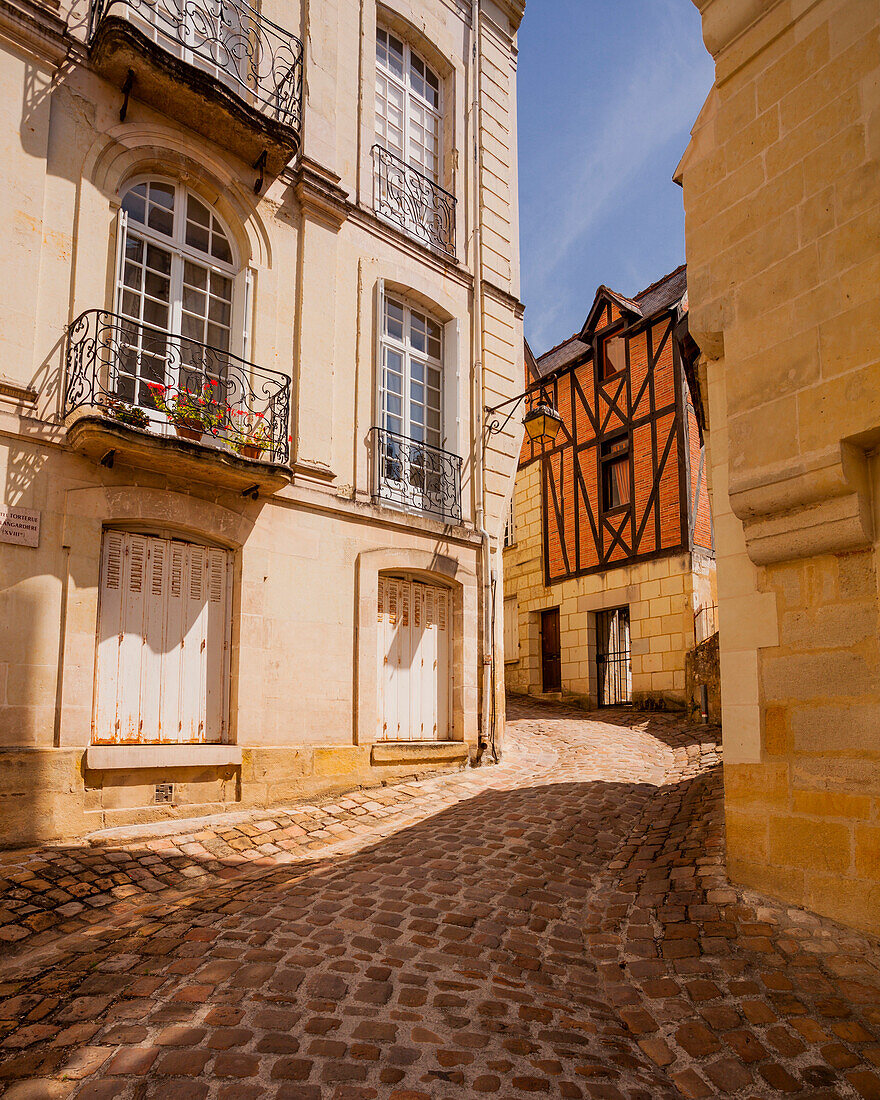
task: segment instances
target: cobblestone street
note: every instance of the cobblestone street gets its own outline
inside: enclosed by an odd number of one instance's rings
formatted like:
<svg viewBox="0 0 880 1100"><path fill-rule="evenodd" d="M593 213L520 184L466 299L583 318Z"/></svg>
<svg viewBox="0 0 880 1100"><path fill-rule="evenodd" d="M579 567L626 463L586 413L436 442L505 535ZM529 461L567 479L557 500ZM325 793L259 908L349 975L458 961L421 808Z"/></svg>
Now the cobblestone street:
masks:
<svg viewBox="0 0 880 1100"><path fill-rule="evenodd" d="M2 1084L4 1100L65 1097L247 1100L264 1096L287 1100L415 1100L489 1095L619 1098L738 1096L880 1099L880 955L877 943L804 913L728 887L724 874L718 729L683 725L673 716L609 712L596 715L514 701L503 765L351 794L328 804L202 822L189 834L111 836L3 855Z"/></svg>

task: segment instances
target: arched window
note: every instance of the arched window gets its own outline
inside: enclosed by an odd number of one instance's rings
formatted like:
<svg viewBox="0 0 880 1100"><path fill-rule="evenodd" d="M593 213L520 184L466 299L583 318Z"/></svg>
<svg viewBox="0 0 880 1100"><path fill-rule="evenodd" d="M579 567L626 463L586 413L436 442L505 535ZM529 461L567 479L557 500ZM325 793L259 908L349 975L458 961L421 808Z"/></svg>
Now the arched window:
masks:
<svg viewBox="0 0 880 1100"><path fill-rule="evenodd" d="M376 137L379 144L437 183L441 183L441 89L439 77L416 51L389 31L377 28L376 104Z"/></svg>
<svg viewBox="0 0 880 1100"><path fill-rule="evenodd" d="M223 354L243 352L238 307L238 268L230 236L210 206L180 183L152 179L133 186L123 195L116 311L125 321L114 389L119 399L144 408L155 408L149 389L150 383L187 389L223 375L227 361Z"/></svg>

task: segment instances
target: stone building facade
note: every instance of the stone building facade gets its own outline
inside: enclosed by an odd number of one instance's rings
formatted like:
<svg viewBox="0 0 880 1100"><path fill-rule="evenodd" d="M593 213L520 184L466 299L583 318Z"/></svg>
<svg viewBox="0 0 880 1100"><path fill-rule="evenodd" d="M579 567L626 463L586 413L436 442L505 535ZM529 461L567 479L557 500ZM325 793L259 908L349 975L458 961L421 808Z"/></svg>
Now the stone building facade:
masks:
<svg viewBox="0 0 880 1100"><path fill-rule="evenodd" d="M814 3L699 0L704 40L716 63L716 82L698 120L678 174L684 186L692 332L699 346L717 547L728 861L734 880L875 933L880 931L880 646L877 569L880 406L880 6L869 0L820 0Z"/></svg>
<svg viewBox="0 0 880 1100"><path fill-rule="evenodd" d="M257 11L243 1L10 0L0 6L2 300L0 304L0 453L4 478L0 542L0 844L15 844L170 816L259 806L471 760L500 737L502 724L490 592L500 575L499 535L520 437L512 430L482 446L483 410L516 393L523 374L516 179L516 37L524 0L264 0Z"/></svg>
<svg viewBox="0 0 880 1100"><path fill-rule="evenodd" d="M686 372L696 350L688 336L686 271L683 266L631 299L600 286L582 332L531 362L529 404L550 403L563 419L553 443L524 440L506 537L504 594L506 681L510 691L575 700L588 706L634 703L645 706L686 707L696 701L686 693L685 658L696 642L714 632L714 561L711 520L698 415L690 396Z"/></svg>

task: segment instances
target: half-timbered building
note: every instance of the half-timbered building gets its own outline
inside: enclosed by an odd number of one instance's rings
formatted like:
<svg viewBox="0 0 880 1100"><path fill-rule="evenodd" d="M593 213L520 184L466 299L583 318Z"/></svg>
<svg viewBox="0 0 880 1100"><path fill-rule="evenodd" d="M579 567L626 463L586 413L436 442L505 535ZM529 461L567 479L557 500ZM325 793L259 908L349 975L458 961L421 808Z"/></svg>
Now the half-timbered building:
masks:
<svg viewBox="0 0 880 1100"><path fill-rule="evenodd" d="M505 553L506 678L509 690L576 697L591 704L685 704L685 654L713 626L714 552L701 433L701 408L695 407L687 377L697 349L688 333L686 268L682 266L631 299L601 285L580 333L534 360L526 356L530 405L552 404L563 420L553 444L523 441Z"/></svg>

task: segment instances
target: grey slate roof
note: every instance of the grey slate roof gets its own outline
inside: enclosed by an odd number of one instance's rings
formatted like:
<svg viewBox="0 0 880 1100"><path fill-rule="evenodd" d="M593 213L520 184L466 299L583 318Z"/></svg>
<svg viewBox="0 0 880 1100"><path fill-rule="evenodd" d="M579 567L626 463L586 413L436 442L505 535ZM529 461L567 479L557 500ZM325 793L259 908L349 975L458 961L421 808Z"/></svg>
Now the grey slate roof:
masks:
<svg viewBox="0 0 880 1100"><path fill-rule="evenodd" d="M682 265L660 280L636 295L635 300L639 305L643 316L647 316L669 308L681 300L687 290L687 274L686 265Z"/></svg>
<svg viewBox="0 0 880 1100"><path fill-rule="evenodd" d="M686 264L681 266L637 294L630 300L638 305L639 309L644 317L669 309L683 298L687 289ZM537 366L541 379L565 367L577 359L591 355L591 347L579 339L579 334L575 334L567 340L556 346L537 358ZM623 297L615 293L616 298Z"/></svg>

